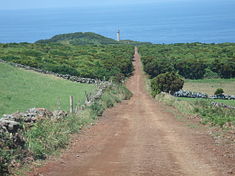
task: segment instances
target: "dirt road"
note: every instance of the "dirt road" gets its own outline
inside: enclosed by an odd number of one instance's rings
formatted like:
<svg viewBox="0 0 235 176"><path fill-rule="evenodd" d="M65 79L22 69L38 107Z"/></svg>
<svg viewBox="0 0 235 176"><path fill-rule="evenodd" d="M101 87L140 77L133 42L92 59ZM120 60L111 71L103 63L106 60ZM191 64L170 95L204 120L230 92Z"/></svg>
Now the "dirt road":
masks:
<svg viewBox="0 0 235 176"><path fill-rule="evenodd" d="M113 108L106 111L101 119L97 124L86 129L76 138L72 145L63 155L61 159L55 161L51 161L45 166L35 170L34 175L53 176L187 176L214 176L233 175L232 171L227 170L232 166L227 164L231 161L225 159L220 154L220 148L214 144L213 139L202 130L197 130L187 127L184 123L177 120L173 114L167 111L166 107L154 101L145 90L143 73L141 67L140 58L136 49L134 66L135 70L134 74L127 83L127 87L133 92L133 96L131 100L125 101Z"/></svg>

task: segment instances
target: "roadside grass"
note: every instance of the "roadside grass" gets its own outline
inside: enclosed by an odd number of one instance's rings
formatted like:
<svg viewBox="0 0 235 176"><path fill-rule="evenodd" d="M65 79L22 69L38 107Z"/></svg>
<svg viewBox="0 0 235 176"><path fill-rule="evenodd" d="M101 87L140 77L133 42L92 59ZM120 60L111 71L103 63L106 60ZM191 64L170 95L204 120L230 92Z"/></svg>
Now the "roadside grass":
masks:
<svg viewBox="0 0 235 176"><path fill-rule="evenodd" d="M121 85L113 85L105 90L100 100L96 100L94 104L86 108L76 115L71 115L67 118L54 120L50 119L37 122L34 126L26 131L24 135L26 139L27 143L26 144L26 148L31 152L35 160L41 160L46 158L50 155L58 154L58 150L59 151L67 146L69 142L71 134L78 133L80 129L89 124L95 123L96 120L103 114L104 110L113 106L117 103L127 99L131 98L132 94L125 86ZM14 170L12 172L16 175L22 176L30 170L30 166L27 166L20 169Z"/></svg>
<svg viewBox="0 0 235 176"><path fill-rule="evenodd" d="M176 99L180 101L183 100L181 101L186 101L193 102L202 100L204 101L208 101L210 103L215 102L222 103L227 105L234 106L235 108L235 100L230 100L216 99L207 99L193 98L180 97L176 97Z"/></svg>
<svg viewBox="0 0 235 176"><path fill-rule="evenodd" d="M205 124L209 124L212 126L218 126L222 128L227 128L226 125L229 124L229 126L235 126L235 110L233 109L228 109L220 107L216 107L212 106L210 101L203 99L191 99L194 101L189 101L181 98L181 99L177 98L165 93L160 93L162 94L159 94L155 97L157 101L163 102L163 103L174 107L180 112L185 115L194 116L200 116L201 118L201 123Z"/></svg>
<svg viewBox="0 0 235 176"><path fill-rule="evenodd" d="M69 96L74 96L76 102L84 103L85 99L85 92L89 93L95 90L95 85L86 84L74 83L70 81L61 79L50 75L45 75L31 71L27 71L22 69L16 68L7 64L0 63L0 115L12 113L18 111L22 112L30 108L37 107L42 107L51 110L59 109L68 111L69 107Z"/></svg>
<svg viewBox="0 0 235 176"><path fill-rule="evenodd" d="M52 154L55 154L58 150L66 147L69 141L69 135L75 133L79 132L80 129L85 125L93 122L94 120L94 116L91 117L91 113L92 113L90 109L87 109L83 111L78 116L74 115L70 115L70 116L64 119L53 120L51 119L43 120L36 123L32 128L28 129L25 133L26 140L27 142L26 146L29 151L32 152L34 158L37 159L44 159L48 156Z"/></svg>
<svg viewBox="0 0 235 176"><path fill-rule="evenodd" d="M206 93L210 95L214 95L214 91L215 92L217 88L221 88L224 90L225 94L234 95L235 95L235 80L234 78L232 79L208 79L190 80L185 80L185 83L183 89L186 90L196 92Z"/></svg>

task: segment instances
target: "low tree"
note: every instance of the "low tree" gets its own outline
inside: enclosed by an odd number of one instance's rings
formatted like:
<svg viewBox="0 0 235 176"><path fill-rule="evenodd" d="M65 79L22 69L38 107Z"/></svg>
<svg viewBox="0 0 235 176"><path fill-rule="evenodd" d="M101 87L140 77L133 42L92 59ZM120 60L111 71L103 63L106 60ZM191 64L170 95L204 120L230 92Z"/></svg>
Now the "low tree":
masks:
<svg viewBox="0 0 235 176"><path fill-rule="evenodd" d="M184 82L184 81L179 75L174 72L168 72L159 75L153 79L152 79L151 83L152 93L153 96L157 96L155 95L161 92L166 92L172 94L179 90L183 88Z"/></svg>
<svg viewBox="0 0 235 176"><path fill-rule="evenodd" d="M219 88L215 91L214 95L222 95L224 92L225 91L221 88Z"/></svg>

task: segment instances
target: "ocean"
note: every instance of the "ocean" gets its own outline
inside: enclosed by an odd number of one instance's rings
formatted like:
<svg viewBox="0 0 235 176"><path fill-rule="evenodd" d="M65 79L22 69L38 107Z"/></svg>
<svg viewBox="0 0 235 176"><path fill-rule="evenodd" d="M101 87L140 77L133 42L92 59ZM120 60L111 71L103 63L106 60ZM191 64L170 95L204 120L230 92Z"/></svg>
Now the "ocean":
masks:
<svg viewBox="0 0 235 176"><path fill-rule="evenodd" d="M156 43L176 43L197 42L212 43L235 42L235 1L230 0L220 1L216 0L212 1L200 1L196 2L191 0L188 1L152 3L153 4L146 4L119 6L112 6L82 7L51 9L12 10L0 10L0 43L19 42L34 42L40 39L46 39L58 34L76 32L94 32L112 38L116 39L116 33L120 28L121 34L121 39L128 39L132 40Z"/></svg>

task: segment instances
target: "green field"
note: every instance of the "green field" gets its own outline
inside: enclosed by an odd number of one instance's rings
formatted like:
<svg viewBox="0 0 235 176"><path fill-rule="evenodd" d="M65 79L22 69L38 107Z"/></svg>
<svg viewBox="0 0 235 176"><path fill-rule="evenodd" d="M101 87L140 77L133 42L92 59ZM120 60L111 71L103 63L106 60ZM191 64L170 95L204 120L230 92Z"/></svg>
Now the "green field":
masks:
<svg viewBox="0 0 235 176"><path fill-rule="evenodd" d="M225 94L234 95L235 95L235 79L201 79L197 80L185 80L185 83L183 89L186 90L196 92L206 93L210 95L213 95L217 88L221 88L224 90Z"/></svg>
<svg viewBox="0 0 235 176"><path fill-rule="evenodd" d="M234 106L235 108L235 100L229 100L215 99L207 99L207 101L210 102L217 102L232 106ZM177 100L192 101L206 100L206 99L192 98L178 97L177 96Z"/></svg>
<svg viewBox="0 0 235 176"><path fill-rule="evenodd" d="M38 107L49 108L47 109L54 110L60 108L64 110L68 110L69 104L69 96L75 96L75 102L79 101L84 102L85 98L85 91L90 92L95 90L95 86L86 84L74 83L70 81L61 79L53 76L40 74L35 72L25 70L16 68L11 66L7 64L0 63L0 115L8 113L13 113L17 111L24 111L29 108Z"/></svg>

